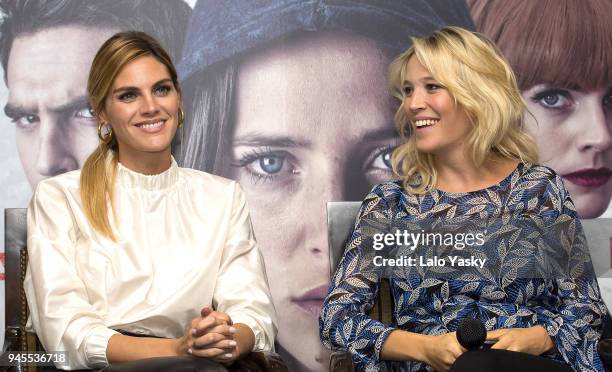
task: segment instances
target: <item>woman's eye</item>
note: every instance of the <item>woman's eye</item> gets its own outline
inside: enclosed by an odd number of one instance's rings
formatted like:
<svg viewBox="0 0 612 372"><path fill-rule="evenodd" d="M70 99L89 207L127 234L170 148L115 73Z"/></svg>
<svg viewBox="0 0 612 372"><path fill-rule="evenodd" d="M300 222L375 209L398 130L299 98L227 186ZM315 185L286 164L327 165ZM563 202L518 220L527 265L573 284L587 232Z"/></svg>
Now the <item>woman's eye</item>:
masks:
<svg viewBox="0 0 612 372"><path fill-rule="evenodd" d="M38 116L36 115L24 115L14 119L13 122L19 127L23 129L27 129L31 127L35 124L40 120Z"/></svg>
<svg viewBox="0 0 612 372"><path fill-rule="evenodd" d="M375 157L370 164L370 168L381 169L386 171L392 169L391 160L391 155L394 148L388 147L378 153Z"/></svg>
<svg viewBox="0 0 612 372"><path fill-rule="evenodd" d="M80 118L91 119L95 118L95 112L90 108L84 108L80 110L78 110L75 114L75 116Z"/></svg>
<svg viewBox="0 0 612 372"><path fill-rule="evenodd" d="M295 167L290 160L291 155L282 151L275 151L267 149L262 150L256 149L241 156L233 166L242 168L257 181L261 180L270 181L278 179L279 181L286 180L297 172Z"/></svg>
<svg viewBox="0 0 612 372"><path fill-rule="evenodd" d="M568 109L572 107L574 103L571 97L571 93L566 90L560 89L550 89L538 93L534 96L532 98L533 101L548 109L559 110L563 110Z"/></svg>
<svg viewBox="0 0 612 372"><path fill-rule="evenodd" d="M426 86L427 90L432 91L433 91L437 90L441 88L441 86L437 84L427 84Z"/></svg>
<svg viewBox="0 0 612 372"><path fill-rule="evenodd" d="M135 94L131 92L127 92L119 95L118 98L121 101L129 101L133 100L136 96Z"/></svg>
<svg viewBox="0 0 612 372"><path fill-rule="evenodd" d="M273 174L279 173L283 166L285 158L278 156L263 156L252 163L250 163L254 166L254 170L256 170L260 173Z"/></svg>
<svg viewBox="0 0 612 372"><path fill-rule="evenodd" d="M409 86L406 86L402 87L402 93L406 96L410 96L413 90L413 88Z"/></svg>
<svg viewBox="0 0 612 372"><path fill-rule="evenodd" d="M155 94L159 95L160 96L164 96L168 94L171 90L172 89L168 86L164 85L165 86L160 86L155 89Z"/></svg>

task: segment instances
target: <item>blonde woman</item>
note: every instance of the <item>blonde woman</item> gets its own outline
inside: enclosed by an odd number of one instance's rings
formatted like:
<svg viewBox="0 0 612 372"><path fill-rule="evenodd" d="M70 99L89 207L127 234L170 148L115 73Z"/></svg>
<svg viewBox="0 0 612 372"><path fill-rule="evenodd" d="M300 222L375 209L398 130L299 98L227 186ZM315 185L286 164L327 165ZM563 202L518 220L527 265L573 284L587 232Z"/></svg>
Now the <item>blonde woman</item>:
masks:
<svg viewBox="0 0 612 372"><path fill-rule="evenodd" d="M372 307L383 273L382 269L371 269L372 246L370 221L392 221L397 225L457 218L473 220L509 216L510 224L529 215L546 222L571 221L579 227L574 206L560 178L551 169L538 165L534 141L522 131L524 104L511 69L494 45L484 37L456 27L446 27L425 38L413 38L413 45L392 63L390 73L392 90L401 103L396 115L398 130L408 140L393 153L392 163L401 180L377 185L364 201L352 236L333 280L320 317L321 339L327 347L351 351L359 370L376 370L396 367L407 372L427 369L463 371L515 369L517 364L525 371L604 370L595 349L601 332L601 322L606 310L600 297L596 280L587 269L578 277L518 277L508 280L489 274L496 269L490 265L471 271L478 275L466 278L459 269L457 276L424 279L408 268L391 271L390 283L395 305L393 313L396 324L390 325L368 318L366 312ZM459 344L455 332L462 319L480 318L488 330L487 336L492 350L468 352ZM558 248L565 252L567 241L558 240ZM568 242L581 242L579 231Z"/></svg>
<svg viewBox="0 0 612 372"><path fill-rule="evenodd" d="M191 355L228 365L251 351L271 350L276 332L276 322L261 256L253 236L244 196L236 182L194 170L179 168L170 153L171 141L184 120L177 74L169 56L154 39L140 32L117 33L103 44L93 61L88 82L90 102L97 116L100 144L81 169L39 182L28 211L28 238L29 264L24 287L31 312L31 324L47 351L67 351L68 362L58 367L68 369L91 368L152 357Z"/></svg>

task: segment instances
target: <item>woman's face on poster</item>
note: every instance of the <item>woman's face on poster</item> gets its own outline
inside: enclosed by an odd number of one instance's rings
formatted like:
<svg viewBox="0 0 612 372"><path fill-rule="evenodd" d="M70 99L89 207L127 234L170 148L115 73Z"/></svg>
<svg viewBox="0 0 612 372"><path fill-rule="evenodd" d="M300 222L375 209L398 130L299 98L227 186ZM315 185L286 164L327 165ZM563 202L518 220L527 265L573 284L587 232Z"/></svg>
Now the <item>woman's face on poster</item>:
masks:
<svg viewBox="0 0 612 372"><path fill-rule="evenodd" d="M608 208L612 194L612 85L589 91L577 89L558 88L552 85L541 84L534 86L522 93L530 113L525 116L527 128L537 141L541 163L552 168L562 176L581 218L596 218Z"/></svg>
<svg viewBox="0 0 612 372"><path fill-rule="evenodd" d="M326 202L342 200L362 200L373 185L391 179L390 152L398 143L393 124L394 102L386 87L387 68L390 60L374 43L365 38L344 34L316 33L261 50L246 59L239 68L236 96L235 126L231 149L232 162L228 175L239 182L246 191L256 236L263 252L270 285L279 320L278 342L295 360L308 369L327 370L328 353L320 343L318 333L318 315L329 285L329 267L326 222Z"/></svg>

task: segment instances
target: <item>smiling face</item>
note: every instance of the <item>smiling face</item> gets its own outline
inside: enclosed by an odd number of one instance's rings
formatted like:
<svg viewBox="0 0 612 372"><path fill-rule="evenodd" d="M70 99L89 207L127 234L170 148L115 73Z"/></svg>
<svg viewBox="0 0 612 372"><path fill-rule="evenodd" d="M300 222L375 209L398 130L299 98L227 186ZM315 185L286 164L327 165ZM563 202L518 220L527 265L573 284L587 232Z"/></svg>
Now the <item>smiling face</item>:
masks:
<svg viewBox="0 0 612 372"><path fill-rule="evenodd" d="M7 67L7 83L9 95L5 111L7 115L16 124L16 141L22 165L30 184L34 188L40 180L72 170L81 168L87 157L97 146L96 122L88 104L86 88L90 65L97 50L104 41L117 30L111 29L97 29L93 31L82 27L72 26L61 26L18 36L12 44Z"/></svg>
<svg viewBox="0 0 612 372"><path fill-rule="evenodd" d="M542 163L552 168L562 176L579 213L582 218L596 218L605 211L612 196L612 86L589 91L567 89L541 84L522 92L528 109L533 115L526 114L525 118L528 131L534 136L538 144Z"/></svg>
<svg viewBox="0 0 612 372"><path fill-rule="evenodd" d="M279 318L278 343L296 364L291 370L327 370L330 354L321 344L318 333L318 315L329 285L329 268L326 219L326 202L341 200L362 200L373 185L391 178L389 159L391 150L397 143L393 122L394 99L387 93L385 77L389 59L368 39L345 35L317 33L266 50L249 58L240 66L236 96L236 124L232 142L233 164L227 175L240 182L246 192L256 235L264 256L273 299Z"/></svg>
<svg viewBox="0 0 612 372"><path fill-rule="evenodd" d="M411 121L418 151L433 154L449 156L460 156L465 154L466 141L471 129L469 121L463 110L459 109L448 91L432 77L428 71L414 55L409 60L406 66L405 80L402 89L404 96L404 107L407 117Z"/></svg>
<svg viewBox="0 0 612 372"><path fill-rule="evenodd" d="M178 110L180 97L165 65L152 56L144 56L131 61L120 70L106 99L104 109L100 115L101 120L110 124L118 144L119 161L130 169L139 169L142 162L148 162L152 159L170 159L170 145L177 129Z"/></svg>

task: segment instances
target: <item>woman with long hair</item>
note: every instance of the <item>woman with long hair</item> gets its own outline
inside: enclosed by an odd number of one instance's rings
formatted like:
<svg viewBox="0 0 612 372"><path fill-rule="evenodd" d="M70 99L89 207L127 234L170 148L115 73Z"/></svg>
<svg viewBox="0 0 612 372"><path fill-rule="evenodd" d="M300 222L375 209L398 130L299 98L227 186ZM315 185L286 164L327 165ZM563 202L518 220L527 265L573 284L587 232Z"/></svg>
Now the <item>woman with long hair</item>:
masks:
<svg viewBox="0 0 612 372"><path fill-rule="evenodd" d="M171 141L184 120L179 82L170 57L153 38L141 32L123 32L115 35L104 43L94 58L88 81L89 100L98 121L99 145L80 171L74 171L39 182L28 211L28 242L29 264L24 284L31 315L31 324L47 351L67 350L67 361L60 368L91 368L150 357L190 355L228 364L251 351L272 350L275 334L275 314L269 292L262 259L252 232L244 195L236 182L194 170L179 168L171 155Z"/></svg>
<svg viewBox="0 0 612 372"><path fill-rule="evenodd" d="M390 154L399 139L393 125L393 101L386 88L386 68L392 57L405 48L410 36L428 33L449 23L472 27L466 5L459 1L322 1L276 1L257 2L200 0L196 5L188 32L184 56L179 68L185 91L187 116L185 136L175 153L181 164L238 180L243 187L252 212L254 230L261 244L273 299L279 318L277 350L293 371L328 371L330 354L319 342L317 318L330 281L325 211L327 201L361 199L373 185L391 179Z"/></svg>
<svg viewBox="0 0 612 372"><path fill-rule="evenodd" d="M538 165L534 141L523 129L524 104L512 70L491 41L485 37L457 27L446 27L425 38L413 38L413 46L394 60L390 68L391 88L401 103L396 114L396 124L406 141L393 152L392 165L402 179L376 185L363 202L354 230L335 275L320 317L321 339L326 346L351 352L360 370L373 370L397 367L403 370L512 371L518 364L523 371L604 370L596 350L606 309L601 299L576 211L560 177L547 167ZM463 319L479 318L486 328L491 349L467 353L454 333ZM445 240L411 246L385 239L387 246L396 256L382 256L378 234L387 230L387 225L417 234L443 234ZM385 324L367 317L384 274L388 276L394 301L394 324ZM473 226L476 235L469 244L464 232ZM466 264L468 259L477 265Z"/></svg>

